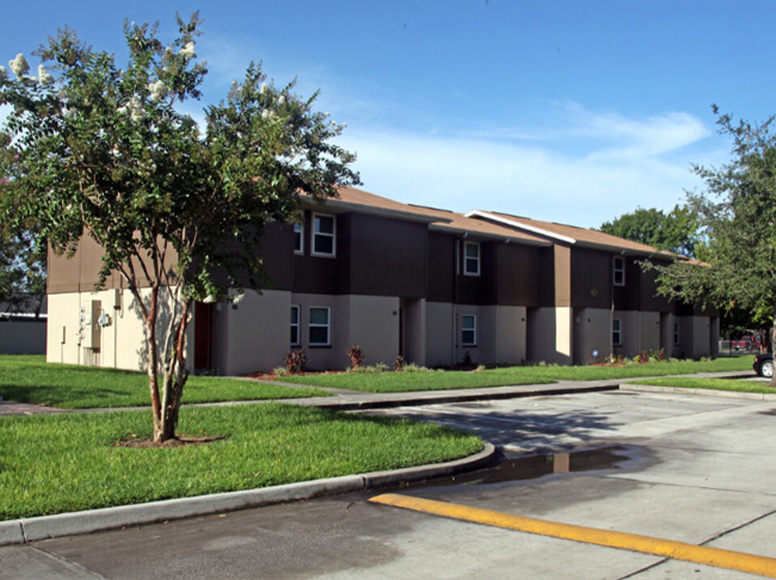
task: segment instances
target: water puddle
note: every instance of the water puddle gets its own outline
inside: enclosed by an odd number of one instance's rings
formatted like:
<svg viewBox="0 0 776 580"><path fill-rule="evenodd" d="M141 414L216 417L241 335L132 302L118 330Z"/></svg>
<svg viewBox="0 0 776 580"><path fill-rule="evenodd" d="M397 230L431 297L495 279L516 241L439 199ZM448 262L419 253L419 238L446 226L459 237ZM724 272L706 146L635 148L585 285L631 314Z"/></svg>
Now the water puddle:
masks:
<svg viewBox="0 0 776 580"><path fill-rule="evenodd" d="M637 461L646 457L648 451L643 447L624 445L614 445L588 449L557 453L524 455L510 457L508 453L495 465L479 470L445 478L439 478L408 486L412 487L423 486L468 485L493 484L534 479L554 474L580 473L611 470L622 471L635 469Z"/></svg>

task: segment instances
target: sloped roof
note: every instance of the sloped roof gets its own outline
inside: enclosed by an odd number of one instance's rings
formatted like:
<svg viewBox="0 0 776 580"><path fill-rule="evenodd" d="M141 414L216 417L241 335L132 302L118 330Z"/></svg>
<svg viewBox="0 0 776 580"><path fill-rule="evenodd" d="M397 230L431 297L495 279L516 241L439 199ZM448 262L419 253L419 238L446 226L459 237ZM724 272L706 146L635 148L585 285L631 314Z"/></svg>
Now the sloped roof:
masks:
<svg viewBox="0 0 776 580"><path fill-rule="evenodd" d="M646 255L657 255L669 258L677 257L673 253L591 229L587 229L575 226L543 221L497 212L488 212L480 210L475 210L466 214L467 217L481 219L520 229L545 238L574 245L597 248L607 250Z"/></svg>
<svg viewBox="0 0 776 580"><path fill-rule="evenodd" d="M380 215L428 223L431 230L471 235L481 238L511 240L530 245L549 246L550 242L521 230L487 221L468 217L451 211L403 203L363 191L354 187L342 186L338 188L338 197L328 199L320 206L332 211L358 211L362 213Z"/></svg>

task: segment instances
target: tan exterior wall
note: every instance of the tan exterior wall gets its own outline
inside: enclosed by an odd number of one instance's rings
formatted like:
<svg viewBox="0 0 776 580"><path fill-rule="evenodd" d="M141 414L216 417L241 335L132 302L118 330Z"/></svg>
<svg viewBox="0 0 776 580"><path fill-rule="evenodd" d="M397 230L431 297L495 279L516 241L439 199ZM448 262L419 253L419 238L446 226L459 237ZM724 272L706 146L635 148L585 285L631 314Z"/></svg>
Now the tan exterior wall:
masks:
<svg viewBox="0 0 776 580"><path fill-rule="evenodd" d="M406 363L414 363L423 366L426 362L426 346L427 320L426 299L408 299L403 301L402 310L404 318L402 331L404 335L402 338L404 350L403 355Z"/></svg>
<svg viewBox="0 0 776 580"><path fill-rule="evenodd" d="M370 365L381 363L392 366L399 352L399 320L400 300L395 297L350 295L338 297L337 309L341 311L346 320L340 321L337 312L333 313L333 320L338 329L334 343L335 350L332 354L332 364L334 368L345 369L348 364L347 350L355 344L359 345L365 357L365 364Z"/></svg>
<svg viewBox="0 0 776 580"><path fill-rule="evenodd" d="M612 353L612 339L611 326L612 314L610 309L590 308L575 309L573 322L574 328L573 363L583 365L603 361Z"/></svg>
<svg viewBox="0 0 776 580"><path fill-rule="evenodd" d="M264 290L260 296L256 291L246 290L244 299L238 304L223 302L216 304L212 316L212 369L219 374L236 375L259 371L268 371L283 364L286 354L289 350L291 292Z"/></svg>
<svg viewBox="0 0 776 580"><path fill-rule="evenodd" d="M620 319L621 323L621 327L622 345L612 345L612 353L618 355L628 358L632 357L640 352L641 336L641 320L639 311L617 311L612 314L612 320Z"/></svg>
<svg viewBox="0 0 776 580"><path fill-rule="evenodd" d="M452 303L432 302L426 302L426 359L424 365L429 366L448 366L454 363L454 344L456 328L454 310Z"/></svg>
<svg viewBox="0 0 776 580"><path fill-rule="evenodd" d="M500 364L523 364L527 359L527 311L526 307L495 306L495 340L496 348L493 363Z"/></svg>
<svg viewBox="0 0 776 580"><path fill-rule="evenodd" d="M554 307L532 309L528 311L527 350L527 359L532 362L545 362L559 364L570 364L572 360L572 309L568 307Z"/></svg>
<svg viewBox="0 0 776 580"><path fill-rule="evenodd" d="M640 312L640 347L639 351L656 352L660 349L661 341L660 312Z"/></svg>
<svg viewBox="0 0 776 580"><path fill-rule="evenodd" d="M44 354L46 350L46 342L47 326L45 318L37 320L0 320L0 353L7 354Z"/></svg>
<svg viewBox="0 0 776 580"><path fill-rule="evenodd" d="M126 290L118 290L91 292L52 294L48 297L50 311L48 315L46 348L47 362L75 364L132 370L142 370L146 368L145 334L141 316L134 297ZM166 331L171 304L161 301L158 331L160 339ZM110 323L103 327L95 323L102 313L110 317ZM100 309L92 311L95 301L99 302ZM150 292L144 291L143 295L146 299Z"/></svg>

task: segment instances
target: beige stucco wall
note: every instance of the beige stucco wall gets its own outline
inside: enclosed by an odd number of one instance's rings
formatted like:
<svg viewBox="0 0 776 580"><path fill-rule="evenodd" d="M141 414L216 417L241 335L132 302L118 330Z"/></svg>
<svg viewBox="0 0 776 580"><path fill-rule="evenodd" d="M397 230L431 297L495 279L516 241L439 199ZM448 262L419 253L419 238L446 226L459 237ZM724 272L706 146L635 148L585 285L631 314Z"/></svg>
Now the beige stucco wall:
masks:
<svg viewBox="0 0 776 580"><path fill-rule="evenodd" d="M216 304L212 314L213 334L211 348L211 365L215 373L233 375L259 371L267 371L283 365L286 353L290 350L290 320L291 292L266 290L260 294L252 290L246 290L244 299L236 305L224 301Z"/></svg>
<svg viewBox="0 0 776 580"><path fill-rule="evenodd" d="M495 306L495 335L496 348L493 363L500 364L523 364L527 359L527 312L525 307L517 306Z"/></svg>
<svg viewBox="0 0 776 580"><path fill-rule="evenodd" d="M426 359L424 365L429 366L447 366L454 363L455 317L453 305L449 303L433 302L426 302Z"/></svg>
<svg viewBox="0 0 776 580"><path fill-rule="evenodd" d="M125 289L94 292L55 294L48 295L50 313L48 314L46 348L47 362L77 364L134 370L143 370L146 365L145 337L142 319L134 297ZM171 306L170 302L161 300L158 329L160 339L166 331ZM92 323L101 313L110 316L110 324L104 328ZM99 311L91 312L95 300L101 302ZM150 292L144 291L143 297L148 298Z"/></svg>
<svg viewBox="0 0 776 580"><path fill-rule="evenodd" d="M414 363L422 366L425 365L427 349L426 339L427 327L426 299L407 299L402 302L402 307L404 319L402 332L404 333L403 339L404 355L405 362L410 363Z"/></svg>
<svg viewBox="0 0 776 580"><path fill-rule="evenodd" d="M612 314L610 309L581 308L574 310L573 327L574 342L573 347L574 353L573 360L574 364L589 364L604 361L612 352L611 335L611 326Z"/></svg>
<svg viewBox="0 0 776 580"><path fill-rule="evenodd" d="M661 344L660 312L640 312L640 347L639 351L655 352L659 351Z"/></svg>
<svg viewBox="0 0 776 580"><path fill-rule="evenodd" d="M570 364L572 360L572 307L545 307L528 310L527 344L527 359L532 362L544 362L560 364Z"/></svg>

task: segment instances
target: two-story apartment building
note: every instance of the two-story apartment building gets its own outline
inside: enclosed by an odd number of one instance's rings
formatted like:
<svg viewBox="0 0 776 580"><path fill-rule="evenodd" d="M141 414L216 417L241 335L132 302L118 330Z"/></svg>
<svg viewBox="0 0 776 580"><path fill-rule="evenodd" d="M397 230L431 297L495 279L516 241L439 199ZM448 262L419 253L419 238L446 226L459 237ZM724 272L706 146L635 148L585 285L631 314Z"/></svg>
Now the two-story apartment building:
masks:
<svg viewBox="0 0 776 580"><path fill-rule="evenodd" d="M633 356L641 351L664 349L669 356L695 357L715 355L718 322L715 313L700 313L656 297L654 277L643 272L636 262L646 259L666 260L671 257L652 248L593 231L478 210L465 215L397 202L352 188L341 188L339 197L320 205L306 200L302 222L291 227L277 225L267 228L261 256L272 283L258 291L249 290L241 303L196 304L190 329L188 358L193 370L235 374L271 369L281 364L289 350L305 349L311 369L345 369L347 348L359 343L369 363L392 364L397 355L425 366L448 366L464 360L485 364L517 364L542 361L586 364L612 353ZM73 259L51 256L49 263L49 319L47 352L49 361L126 368L142 368L142 324L119 277L115 275L99 293L94 291L101 249L85 237Z"/></svg>

